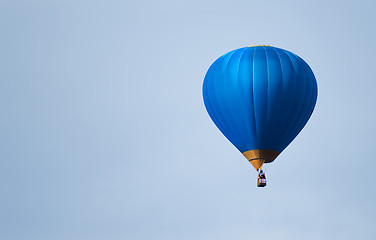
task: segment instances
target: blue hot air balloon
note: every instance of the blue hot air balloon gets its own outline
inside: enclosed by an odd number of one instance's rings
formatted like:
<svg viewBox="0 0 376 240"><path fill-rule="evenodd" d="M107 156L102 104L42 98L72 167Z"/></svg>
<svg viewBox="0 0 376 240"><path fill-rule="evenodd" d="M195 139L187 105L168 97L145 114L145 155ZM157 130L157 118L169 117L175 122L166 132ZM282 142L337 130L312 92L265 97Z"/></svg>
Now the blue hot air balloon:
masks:
<svg viewBox="0 0 376 240"><path fill-rule="evenodd" d="M273 162L280 153L287 147L303 128L309 119L314 109L316 103L318 90L314 74L306 62L294 53L275 47L262 45L241 48L225 54L216 60L210 67L206 74L203 85L203 97L205 106L211 119L223 134L250 162L256 170L260 170L263 164Z"/></svg>

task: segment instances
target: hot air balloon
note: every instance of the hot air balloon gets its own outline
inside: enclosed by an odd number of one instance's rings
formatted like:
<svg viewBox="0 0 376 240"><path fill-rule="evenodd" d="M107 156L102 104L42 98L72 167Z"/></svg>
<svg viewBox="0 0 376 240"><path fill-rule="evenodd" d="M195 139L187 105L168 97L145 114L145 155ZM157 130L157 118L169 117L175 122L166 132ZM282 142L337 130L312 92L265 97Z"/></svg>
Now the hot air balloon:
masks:
<svg viewBox="0 0 376 240"><path fill-rule="evenodd" d="M307 123L315 107L318 91L315 77L309 65L297 55L286 50L266 45L258 45L237 49L227 53L220 57L211 65L206 74L203 84L203 98L206 109L211 119L227 139L240 151L259 173L264 163L272 163L277 157L295 138Z"/></svg>

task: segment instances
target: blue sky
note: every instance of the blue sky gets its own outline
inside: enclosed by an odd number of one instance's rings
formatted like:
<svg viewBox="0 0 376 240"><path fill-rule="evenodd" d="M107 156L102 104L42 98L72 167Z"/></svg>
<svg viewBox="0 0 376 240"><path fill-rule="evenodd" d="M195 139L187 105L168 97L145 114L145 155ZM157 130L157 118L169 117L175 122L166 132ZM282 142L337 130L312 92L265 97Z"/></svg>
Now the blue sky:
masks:
<svg viewBox="0 0 376 240"><path fill-rule="evenodd" d="M376 47L374 3L370 1L195 1L0 1L0 110L0 238L10 240L28 239L157 240L255 239L259 238L288 240L313 239L375 239L376 189L372 184L375 165L373 150L376 118L374 103L374 62ZM207 69L216 58L233 49L256 44L266 44L289 50L302 57L311 67L317 78L319 94L315 112L303 131L267 170L268 187L264 189L255 188L256 174L244 157L224 138L211 121L204 108L201 93L202 82Z"/></svg>

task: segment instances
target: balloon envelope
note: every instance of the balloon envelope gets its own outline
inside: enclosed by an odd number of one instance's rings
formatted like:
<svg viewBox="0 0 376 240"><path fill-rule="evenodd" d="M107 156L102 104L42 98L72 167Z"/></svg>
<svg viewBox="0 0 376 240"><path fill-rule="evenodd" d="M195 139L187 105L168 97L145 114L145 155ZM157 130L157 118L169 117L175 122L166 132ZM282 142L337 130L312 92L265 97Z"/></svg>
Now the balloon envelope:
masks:
<svg viewBox="0 0 376 240"><path fill-rule="evenodd" d="M257 169L261 167L264 162L271 162L285 149L304 127L311 115L315 106L318 91L314 74L306 62L296 55L288 51L279 48L268 46L252 46L238 49L230 52L217 59L210 67L205 77L203 85L203 98L208 114L219 129L223 134L253 165Z"/></svg>

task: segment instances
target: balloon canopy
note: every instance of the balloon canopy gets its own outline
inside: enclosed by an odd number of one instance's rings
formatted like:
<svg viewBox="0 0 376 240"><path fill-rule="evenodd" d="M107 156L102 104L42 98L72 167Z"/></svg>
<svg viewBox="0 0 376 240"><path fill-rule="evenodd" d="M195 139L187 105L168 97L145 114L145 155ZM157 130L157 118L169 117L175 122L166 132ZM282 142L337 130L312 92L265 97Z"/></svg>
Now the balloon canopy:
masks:
<svg viewBox="0 0 376 240"><path fill-rule="evenodd" d="M238 49L225 54L216 60L210 67L206 74L203 85L203 97L205 106L211 119L227 139L249 160L257 171L263 164L271 162L287 147L303 128L312 114L316 103L318 90L315 77L311 69L305 61L298 56L288 51L274 47L262 45L257 45Z"/></svg>

